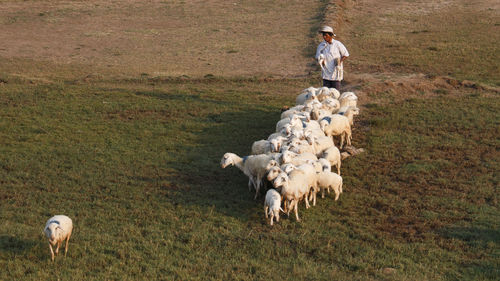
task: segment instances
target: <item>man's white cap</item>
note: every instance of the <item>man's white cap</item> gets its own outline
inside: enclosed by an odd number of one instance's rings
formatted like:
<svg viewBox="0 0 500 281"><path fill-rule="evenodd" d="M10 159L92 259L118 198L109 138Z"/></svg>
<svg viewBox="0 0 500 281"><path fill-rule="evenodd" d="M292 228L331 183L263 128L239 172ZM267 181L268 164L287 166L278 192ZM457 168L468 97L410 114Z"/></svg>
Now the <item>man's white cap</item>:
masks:
<svg viewBox="0 0 500 281"><path fill-rule="evenodd" d="M322 26L319 30L318 32L321 33L329 33L334 34L333 29L332 27L328 26L324 25L326 26Z"/></svg>

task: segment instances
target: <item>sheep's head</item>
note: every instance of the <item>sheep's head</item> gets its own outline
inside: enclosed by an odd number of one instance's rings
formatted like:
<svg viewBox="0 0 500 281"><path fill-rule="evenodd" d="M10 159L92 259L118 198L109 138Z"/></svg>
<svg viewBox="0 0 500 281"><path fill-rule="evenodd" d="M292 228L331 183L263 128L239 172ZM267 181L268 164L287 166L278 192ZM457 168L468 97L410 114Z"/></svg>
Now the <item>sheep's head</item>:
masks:
<svg viewBox="0 0 500 281"><path fill-rule="evenodd" d="M46 236L48 239L50 244L55 245L59 239L62 234L62 230L59 224L54 222L52 223L51 223L45 228L45 232Z"/></svg>
<svg viewBox="0 0 500 281"><path fill-rule="evenodd" d="M324 119L323 119L319 122L321 130L323 130L324 132L325 129L329 124L328 120Z"/></svg>
<svg viewBox="0 0 500 281"><path fill-rule="evenodd" d="M225 168L230 165L234 165L235 163L234 164L233 154L231 153L225 153L222 159L220 164L222 168Z"/></svg>
<svg viewBox="0 0 500 281"><path fill-rule="evenodd" d="M279 167L272 167L269 171L267 175L267 180L271 181L275 179L282 171Z"/></svg>
<svg viewBox="0 0 500 281"><path fill-rule="evenodd" d="M318 161L318 163L320 163L322 167L322 171L331 171L331 165L329 161L323 158L320 158Z"/></svg>
<svg viewBox="0 0 500 281"><path fill-rule="evenodd" d="M296 169L296 166L290 163L286 163L288 164L284 164L281 166L281 170L286 173L287 173L287 174Z"/></svg>
<svg viewBox="0 0 500 281"><path fill-rule="evenodd" d="M288 163L292 161L292 158L296 156L297 154L289 150L286 151L282 153L282 158L281 156L282 163Z"/></svg>
<svg viewBox="0 0 500 281"><path fill-rule="evenodd" d="M287 174L283 172L282 172L274 179L273 184L273 186L276 188L282 187L288 184L289 178Z"/></svg>
<svg viewBox="0 0 500 281"><path fill-rule="evenodd" d="M278 165L277 161L273 160L270 160L266 166L266 171L268 171L272 168L275 167L279 166Z"/></svg>
<svg viewBox="0 0 500 281"><path fill-rule="evenodd" d="M330 90L331 96L332 96L336 99L339 99L340 95L340 93L337 89L333 88L328 89Z"/></svg>

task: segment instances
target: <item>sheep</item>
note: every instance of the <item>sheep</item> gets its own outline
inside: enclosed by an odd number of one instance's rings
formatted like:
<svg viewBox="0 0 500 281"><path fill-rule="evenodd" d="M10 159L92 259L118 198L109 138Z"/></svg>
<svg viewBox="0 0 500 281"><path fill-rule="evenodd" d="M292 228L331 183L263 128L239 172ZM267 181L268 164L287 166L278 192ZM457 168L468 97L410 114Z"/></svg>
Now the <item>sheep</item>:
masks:
<svg viewBox="0 0 500 281"><path fill-rule="evenodd" d="M223 158L221 160L221 167L225 168L230 165L233 165L239 168L243 173L249 177L249 181L248 185L250 190L252 185L255 187L256 193L254 199L257 199L260 189L262 183L262 179L266 174L268 170L274 166L278 165L277 161L273 160L274 155L269 155L263 154L246 156L242 158L237 155L229 152L224 154Z"/></svg>
<svg viewBox="0 0 500 281"><path fill-rule="evenodd" d="M349 119L349 122L351 126L355 123L353 121L354 115L359 115L359 108L352 106L345 106L341 108L340 108L337 113L338 114L345 116Z"/></svg>
<svg viewBox="0 0 500 281"><path fill-rule="evenodd" d="M297 96L296 101L296 105L302 105L306 103L308 101L312 100L316 98L316 96L315 96L318 89L313 87L308 87L310 88L305 89L302 93Z"/></svg>
<svg viewBox="0 0 500 281"><path fill-rule="evenodd" d="M55 257L54 252L52 247L57 245L55 252L56 256L57 255L62 242L66 239L65 248L65 257L68 250L68 243L72 233L73 228L73 224L71 219L64 215L57 215L50 218L46 223L44 230L44 232L49 241L49 245L51 254L51 259L53 262Z"/></svg>
<svg viewBox="0 0 500 281"><path fill-rule="evenodd" d="M279 132L289 124L290 125L291 125L290 129L296 128L300 129L303 127L301 118L306 119L311 118L303 113L298 113L289 118L281 119L276 125L276 132Z"/></svg>
<svg viewBox="0 0 500 281"><path fill-rule="evenodd" d="M311 180L306 178L304 171L297 169L292 171L291 171L289 175L283 172L282 172L274 179L273 184L275 188L281 188L281 194L283 197L285 207L290 201L289 208L285 208L285 212L289 215L290 210L294 209L297 222L301 220L298 215L298 203L302 198L306 198L309 191L309 181ZM308 202L306 200L306 206L308 206Z"/></svg>
<svg viewBox="0 0 500 281"><path fill-rule="evenodd" d="M251 151L251 155L266 154L270 152L272 152L272 145L270 141L264 140L258 140L260 141L256 141L252 144Z"/></svg>
<svg viewBox="0 0 500 281"><path fill-rule="evenodd" d="M344 92L339 98L340 107L349 106L351 106L356 107L358 98L357 97L353 92Z"/></svg>
<svg viewBox="0 0 500 281"><path fill-rule="evenodd" d="M307 135L306 139L308 142L312 147L314 151L313 153L318 157L320 157L323 153L323 152L331 147L335 146L333 141L331 137L325 136L317 136L313 134L308 134L310 135Z"/></svg>
<svg viewBox="0 0 500 281"><path fill-rule="evenodd" d="M303 105L297 105L281 113L281 115L280 119L288 118L295 114L299 113L300 112L304 109L305 106Z"/></svg>
<svg viewBox="0 0 500 281"><path fill-rule="evenodd" d="M327 98L321 102L323 110L324 109L330 111L330 113L334 113L337 112L340 107L340 102L336 99L329 97Z"/></svg>
<svg viewBox="0 0 500 281"><path fill-rule="evenodd" d="M341 155L339 150L337 147L333 146L324 151L322 157L322 159L326 159L330 163L331 167L336 166L337 170L337 174L341 175L340 174L341 160Z"/></svg>
<svg viewBox="0 0 500 281"><path fill-rule="evenodd" d="M326 136L341 136L340 143L340 148L342 148L345 140L350 147L352 134L350 123L348 118L342 115L336 114L331 115L331 116L323 118L320 122L321 129L322 129Z"/></svg>
<svg viewBox="0 0 500 281"><path fill-rule="evenodd" d="M297 166L301 165L306 163L306 160L311 160L316 161L319 159L312 153L306 153L298 154L291 151L283 151L281 160L282 164L289 163L291 163Z"/></svg>
<svg viewBox="0 0 500 281"><path fill-rule="evenodd" d="M335 88L321 87L316 94L316 96L317 100L321 102L322 101L328 97L332 97L336 99L338 99L340 96L340 92L336 89Z"/></svg>
<svg viewBox="0 0 500 281"><path fill-rule="evenodd" d="M341 176L335 173L328 171L322 171L317 174L317 184L322 190L322 198L324 198L324 191L326 188L329 194L331 188L334 190L335 194L335 201L338 200L340 193L342 193L342 184L343 186L342 178Z"/></svg>
<svg viewBox="0 0 500 281"><path fill-rule="evenodd" d="M276 222L279 222L279 213L280 211L284 212L282 208L281 207L281 196L276 190L271 188L267 192L265 197L264 208L265 215L266 219L270 216L270 224L272 227L273 223L273 219L276 218Z"/></svg>

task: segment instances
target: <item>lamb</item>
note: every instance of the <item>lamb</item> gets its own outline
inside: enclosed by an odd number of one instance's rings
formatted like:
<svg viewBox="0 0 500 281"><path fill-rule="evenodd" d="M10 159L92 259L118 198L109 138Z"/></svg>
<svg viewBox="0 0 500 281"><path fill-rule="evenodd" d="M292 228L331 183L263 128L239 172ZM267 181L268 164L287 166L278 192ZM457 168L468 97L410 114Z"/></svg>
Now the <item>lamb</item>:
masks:
<svg viewBox="0 0 500 281"><path fill-rule="evenodd" d="M263 154L246 156L242 158L237 155L229 152L224 154L223 158L221 160L221 167L225 168L230 165L237 166L243 173L249 177L249 189L253 185L256 191L254 199L256 199L258 196L262 182L262 178L266 175L267 171L274 166L276 166L279 164L273 159L273 155L269 155Z"/></svg>
<svg viewBox="0 0 500 281"><path fill-rule="evenodd" d="M336 166L337 168L337 174L341 175L340 174L341 160L341 155L339 150L337 147L333 146L324 151L324 152L321 159L326 159L330 163L331 167Z"/></svg>
<svg viewBox="0 0 500 281"><path fill-rule="evenodd" d="M52 247L57 245L55 252L56 256L58 254L61 243L66 239L65 248L65 257L68 250L68 243L72 233L73 228L73 224L71 219L64 215L57 215L50 218L46 223L44 230L44 232L49 241L49 245L51 254L52 261L54 261L54 256L55 258L54 252Z"/></svg>
<svg viewBox="0 0 500 281"><path fill-rule="evenodd" d="M321 189L322 187L322 198L324 198L324 191L326 188L329 194L331 188L334 190L335 194L335 200L338 200L340 193L342 193L342 177L339 175L335 173L327 171L323 171L317 174L317 184Z"/></svg>
<svg viewBox="0 0 500 281"><path fill-rule="evenodd" d="M270 215L270 224L272 227L274 218L276 218L276 222L279 222L279 213L280 211L284 212L282 208L281 207L281 195L274 189L269 189L266 194L265 199L264 205L264 209L266 220Z"/></svg>
<svg viewBox="0 0 500 281"><path fill-rule="evenodd" d="M324 118L320 121L320 125L326 136L341 136L340 144L340 148L342 148L345 140L350 147L352 134L350 123L348 118L342 115L338 114L334 114Z"/></svg>

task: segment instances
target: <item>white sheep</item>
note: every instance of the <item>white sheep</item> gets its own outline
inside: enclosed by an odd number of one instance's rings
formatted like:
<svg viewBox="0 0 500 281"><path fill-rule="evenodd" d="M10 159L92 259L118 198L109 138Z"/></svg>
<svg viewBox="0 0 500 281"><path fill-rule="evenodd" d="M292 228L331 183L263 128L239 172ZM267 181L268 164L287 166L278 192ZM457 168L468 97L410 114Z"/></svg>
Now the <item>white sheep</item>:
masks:
<svg viewBox="0 0 500 281"><path fill-rule="evenodd" d="M352 106L345 106L341 108L340 108L337 113L338 114L345 116L349 119L349 122L351 126L354 124L354 115L359 115L359 108Z"/></svg>
<svg viewBox="0 0 500 281"><path fill-rule="evenodd" d="M313 152L318 158L322 155L324 151L330 148L335 146L333 141L331 137L323 135L324 136L319 136L312 134L306 135L306 139L311 146L312 146L314 152Z"/></svg>
<svg viewBox="0 0 500 281"><path fill-rule="evenodd" d="M270 224L272 227L273 223L273 219L275 218L277 223L278 221L279 223L279 212L284 210L281 207L281 196L276 190L271 188L267 192L265 197L264 208L265 215L266 219L270 216Z"/></svg>
<svg viewBox="0 0 500 281"><path fill-rule="evenodd" d="M308 101L312 100L316 98L316 93L318 89L313 87L308 87L310 88L304 89L302 93L297 96L296 101L296 105L302 105L306 103Z"/></svg>
<svg viewBox="0 0 500 281"><path fill-rule="evenodd" d="M341 160L341 155L339 150L337 147L333 146L324 151L321 159L326 159L330 164L332 168L335 166L336 166L337 170L337 174L341 175L340 174Z"/></svg>
<svg viewBox="0 0 500 281"><path fill-rule="evenodd" d="M340 92L336 89L335 88L321 87L316 94L316 98L321 102L322 101L328 97L332 97L336 99L338 99L340 96Z"/></svg>
<svg viewBox="0 0 500 281"><path fill-rule="evenodd" d="M280 119L288 118L295 114L299 113L299 112L303 111L304 107L304 105L299 105L292 107L287 110L282 112L281 115Z"/></svg>
<svg viewBox="0 0 500 281"><path fill-rule="evenodd" d="M293 164L297 166L308 163L305 161L310 160L317 161L318 159L315 154L311 153L304 153L298 154L288 150L289 151L284 151L281 156L281 162L282 164L289 163Z"/></svg>
<svg viewBox="0 0 500 281"><path fill-rule="evenodd" d="M252 144L251 151L251 155L266 154L270 152L273 152L273 150L271 142L267 140L258 140L260 141L256 141Z"/></svg>
<svg viewBox="0 0 500 281"><path fill-rule="evenodd" d="M51 254L52 261L54 261L54 252L52 247L57 245L55 252L56 256L57 255L62 242L66 239L65 248L65 257L68 250L68 243L72 233L73 228L73 224L71 219L64 215L57 215L50 218L46 223L44 230L44 232L49 241L49 245Z"/></svg>
<svg viewBox="0 0 500 281"><path fill-rule="evenodd" d="M335 173L328 171L322 171L317 174L317 183L318 187L322 189L322 198L324 198L324 190L326 189L329 194L331 188L334 190L335 194L335 200L338 200L339 197L342 192L342 177L339 175Z"/></svg>
<svg viewBox="0 0 500 281"><path fill-rule="evenodd" d="M358 97L352 92L344 92L339 98L340 107L350 106L357 107L357 103Z"/></svg>
<svg viewBox="0 0 500 281"><path fill-rule="evenodd" d="M342 115L338 114L334 114L324 118L319 122L322 129L326 136L340 136L340 143L339 147L342 148L345 140L350 147L352 134L350 123L348 118Z"/></svg>
<svg viewBox="0 0 500 281"><path fill-rule="evenodd" d="M221 160L221 167L225 168L230 165L233 165L239 168L243 173L249 177L249 189L253 185L256 191L254 199L257 199L262 183L262 179L273 166L277 166L279 164L273 159L274 155L269 155L263 154L246 156L242 158L237 155L229 152L224 154L223 158Z"/></svg>
<svg viewBox="0 0 500 281"><path fill-rule="evenodd" d="M297 222L301 220L298 215L298 202L304 197L307 201L307 196L309 192L309 183L310 179L307 178L303 170L296 169L296 170L291 171L289 175L283 172L280 173L273 182L274 188L281 188L281 194L283 197L285 209L284 211L289 215L291 209L294 209ZM306 200L306 206L309 204Z"/></svg>

